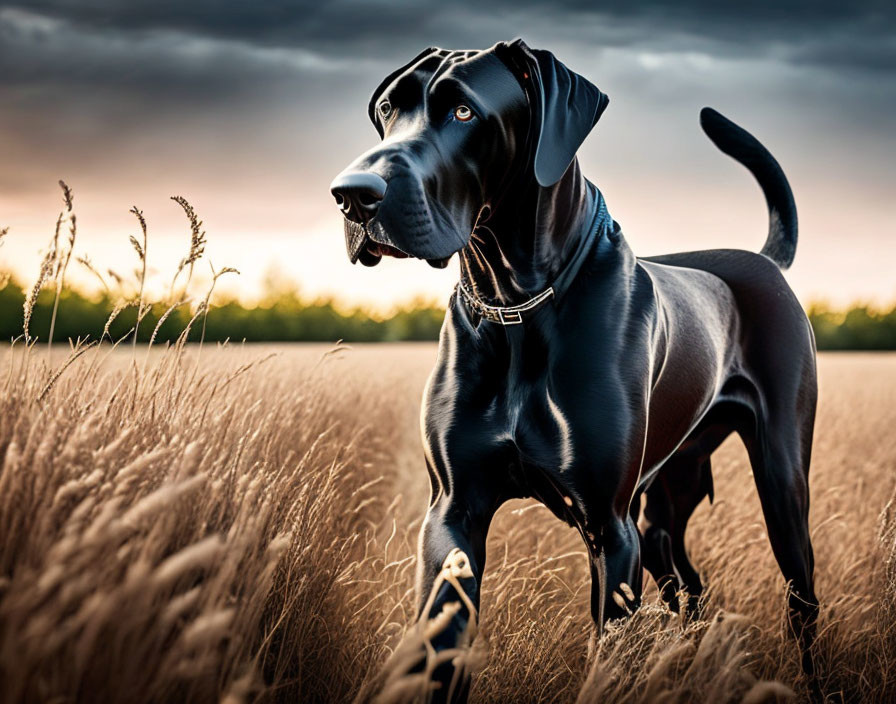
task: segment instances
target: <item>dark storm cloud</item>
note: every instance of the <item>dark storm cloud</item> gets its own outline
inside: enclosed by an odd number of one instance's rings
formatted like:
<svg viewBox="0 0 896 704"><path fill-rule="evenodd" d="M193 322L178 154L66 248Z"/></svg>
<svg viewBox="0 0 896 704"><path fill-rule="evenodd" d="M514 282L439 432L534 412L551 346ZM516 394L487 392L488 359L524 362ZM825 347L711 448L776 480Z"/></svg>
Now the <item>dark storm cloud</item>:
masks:
<svg viewBox="0 0 896 704"><path fill-rule="evenodd" d="M88 25L69 19L16 8L0 8L0 86L24 85L32 92L44 83L78 87L84 85L151 93L162 87L175 93L182 87L189 86L190 95L171 95L180 98L210 98L221 88L236 87L255 81L274 82L302 72L337 70L342 62L338 59L326 59L319 54L296 47L259 46L242 40L216 38L177 31L116 30L106 26Z"/></svg>
<svg viewBox="0 0 896 704"><path fill-rule="evenodd" d="M852 93L851 105L831 104L845 124L856 119L843 111L859 105L866 123L887 121L896 102L896 22L890 0L779 2L767 0L741 4L688 0L683 2L560 0L548 4L522 0L472 1L266 0L262 2L191 0L30 0L18 4L0 1L0 126L20 144L46 150L57 147L91 154L101 142L111 151L132 135L169 135L172 140L195 138L213 128L236 135L267 115L330 129L342 106L352 106L351 116L363 115L356 106L387 71L428 44L456 47L483 47L518 35L557 51L561 58L588 66L598 51L627 49L626 57L600 60L601 80L624 82L629 95L643 94L646 106L657 105L669 114L698 80L702 93L709 94L709 81L722 88L730 79L730 69L701 74L680 57L759 61L749 75L766 78L770 90L825 90L833 83ZM799 83L777 76L779 64L817 71L811 81Z"/></svg>
<svg viewBox="0 0 896 704"><path fill-rule="evenodd" d="M772 0L738 3L697 0L678 2L607 0L601 2L569 0L547 3L505 0L485 4L478 2L337 1L333 2L272 0L263 2L144 0L32 0L20 8L93 30L134 33L171 32L270 47L307 48L328 57L361 56L375 49L380 55L414 50L422 37L434 37L446 45L467 46L483 44L514 33L524 33L527 27L549 28L553 25L585 28L579 33L566 31L570 39L616 46L660 41L688 46L699 40L711 43L714 53L769 55L792 62L885 71L896 69L896 9L891 0L861 0L857 2L799 0L779 3Z"/></svg>

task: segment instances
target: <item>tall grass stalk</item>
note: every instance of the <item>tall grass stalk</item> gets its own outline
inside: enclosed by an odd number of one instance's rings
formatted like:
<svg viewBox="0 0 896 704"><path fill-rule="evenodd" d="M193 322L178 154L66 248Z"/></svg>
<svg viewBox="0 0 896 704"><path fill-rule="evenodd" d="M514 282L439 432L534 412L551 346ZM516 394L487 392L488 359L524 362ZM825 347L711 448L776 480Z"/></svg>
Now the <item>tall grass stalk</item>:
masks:
<svg viewBox="0 0 896 704"><path fill-rule="evenodd" d="M47 362L50 363L55 326L60 297L64 287L65 274L73 252L77 231L77 225L76 216L73 212L73 193L69 186L63 181L59 180L59 185L63 193L64 211L60 213L57 219L52 249L55 268L54 277L56 286L47 344ZM69 229L68 247L64 256L60 255L58 242L61 226L65 217L68 217Z"/></svg>
<svg viewBox="0 0 896 704"><path fill-rule="evenodd" d="M130 211L137 219L141 229L142 237L142 244L133 236L130 237L130 241L137 255L141 265L138 276L137 316L133 336L133 349L135 355L139 328L140 323L148 311L150 307L144 308L144 295L147 266L147 247L148 243L147 228L147 224L143 212L134 205Z"/></svg>
<svg viewBox="0 0 896 704"><path fill-rule="evenodd" d="M183 292L179 299L184 297L191 281L195 262L201 258L205 250L206 234L201 228L203 223L198 217L192 205L183 196L172 196L171 199L180 205L188 219L191 233L190 246L188 253L179 263L171 283L169 294L169 299L174 300L174 287L179 276L184 269L188 270L186 281L183 287Z"/></svg>
<svg viewBox="0 0 896 704"><path fill-rule="evenodd" d="M223 267L220 271L216 271L210 260L209 263L212 275L212 281L204 299L201 304L203 319L199 343L199 351L197 354L197 362L202 349L205 337L206 325L211 298L218 279L222 276L229 273L240 275L239 271L232 267Z"/></svg>

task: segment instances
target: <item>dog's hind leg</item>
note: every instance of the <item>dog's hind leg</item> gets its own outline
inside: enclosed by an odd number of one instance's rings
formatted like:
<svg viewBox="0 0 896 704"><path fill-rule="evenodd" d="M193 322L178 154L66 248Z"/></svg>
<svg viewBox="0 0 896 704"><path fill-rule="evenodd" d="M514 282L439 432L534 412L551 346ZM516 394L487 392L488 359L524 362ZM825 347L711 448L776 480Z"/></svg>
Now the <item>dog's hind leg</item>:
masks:
<svg viewBox="0 0 896 704"><path fill-rule="evenodd" d="M657 480L646 494L645 519L641 524L642 542L642 560L644 568L650 573L657 585L661 597L673 611L679 611L678 596L681 584L673 563L670 531L673 511L670 500L661 487L656 487Z"/></svg>
<svg viewBox="0 0 896 704"><path fill-rule="evenodd" d="M690 561L685 544L685 533L688 520L704 497L712 495L712 481L710 459L686 452L675 455L666 462L653 484L647 489L643 528L643 563L657 583L661 596L673 611L679 611L678 592L683 588L687 593L687 611L690 616L697 616L703 587L700 576Z"/></svg>
<svg viewBox="0 0 896 704"><path fill-rule="evenodd" d="M742 433L750 458L772 549L785 580L789 583L788 597L790 626L801 647L803 669L813 683L814 668L811 650L815 637L819 606L814 590L813 572L814 561L808 523L809 507L808 474L815 406L814 397L795 413L781 415L772 422L758 422L754 433Z"/></svg>

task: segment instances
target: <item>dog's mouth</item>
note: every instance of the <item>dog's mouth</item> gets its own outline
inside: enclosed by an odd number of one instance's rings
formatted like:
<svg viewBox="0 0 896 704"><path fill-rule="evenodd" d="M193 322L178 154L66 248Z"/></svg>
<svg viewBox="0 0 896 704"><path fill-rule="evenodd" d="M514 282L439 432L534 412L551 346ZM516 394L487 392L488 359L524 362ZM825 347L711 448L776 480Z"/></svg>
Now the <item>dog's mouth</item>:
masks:
<svg viewBox="0 0 896 704"><path fill-rule="evenodd" d="M383 257L391 257L396 259L423 258L407 252L392 244L379 241L372 238L366 226L345 219L345 224L347 249L352 263L359 262L366 267L373 267L380 263ZM442 269L447 266L452 255L442 258L427 258L426 261L434 268Z"/></svg>
<svg viewBox="0 0 896 704"><path fill-rule="evenodd" d="M410 255L404 252L398 248L388 244L377 242L368 237L368 240L366 246L367 253L371 255L380 257L387 256L402 259L409 258Z"/></svg>
<svg viewBox="0 0 896 704"><path fill-rule="evenodd" d="M367 236L366 244L359 256L358 260L365 266L374 266L381 261L383 257L390 257L398 259L419 258L407 253L392 245L378 242ZM448 266L451 256L438 259L426 259L427 263L434 268L442 269Z"/></svg>
<svg viewBox="0 0 896 704"><path fill-rule="evenodd" d="M371 267L379 264L383 257L392 257L398 259L403 259L410 258L411 255L394 246L373 240L369 235L365 235L359 252L356 260L365 266Z"/></svg>

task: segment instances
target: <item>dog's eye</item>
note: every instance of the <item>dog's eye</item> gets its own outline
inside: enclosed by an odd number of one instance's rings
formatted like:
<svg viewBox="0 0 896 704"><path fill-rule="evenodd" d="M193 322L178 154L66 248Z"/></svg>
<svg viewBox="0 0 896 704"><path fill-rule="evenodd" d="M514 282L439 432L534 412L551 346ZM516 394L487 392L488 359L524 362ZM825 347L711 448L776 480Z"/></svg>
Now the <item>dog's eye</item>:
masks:
<svg viewBox="0 0 896 704"><path fill-rule="evenodd" d="M465 122L471 120L473 116L471 109L465 105L460 105L455 108L454 112L454 116L458 121Z"/></svg>
<svg viewBox="0 0 896 704"><path fill-rule="evenodd" d="M392 108L391 104L387 101L383 101L379 106L379 110L380 114L384 119L390 116L392 112Z"/></svg>

